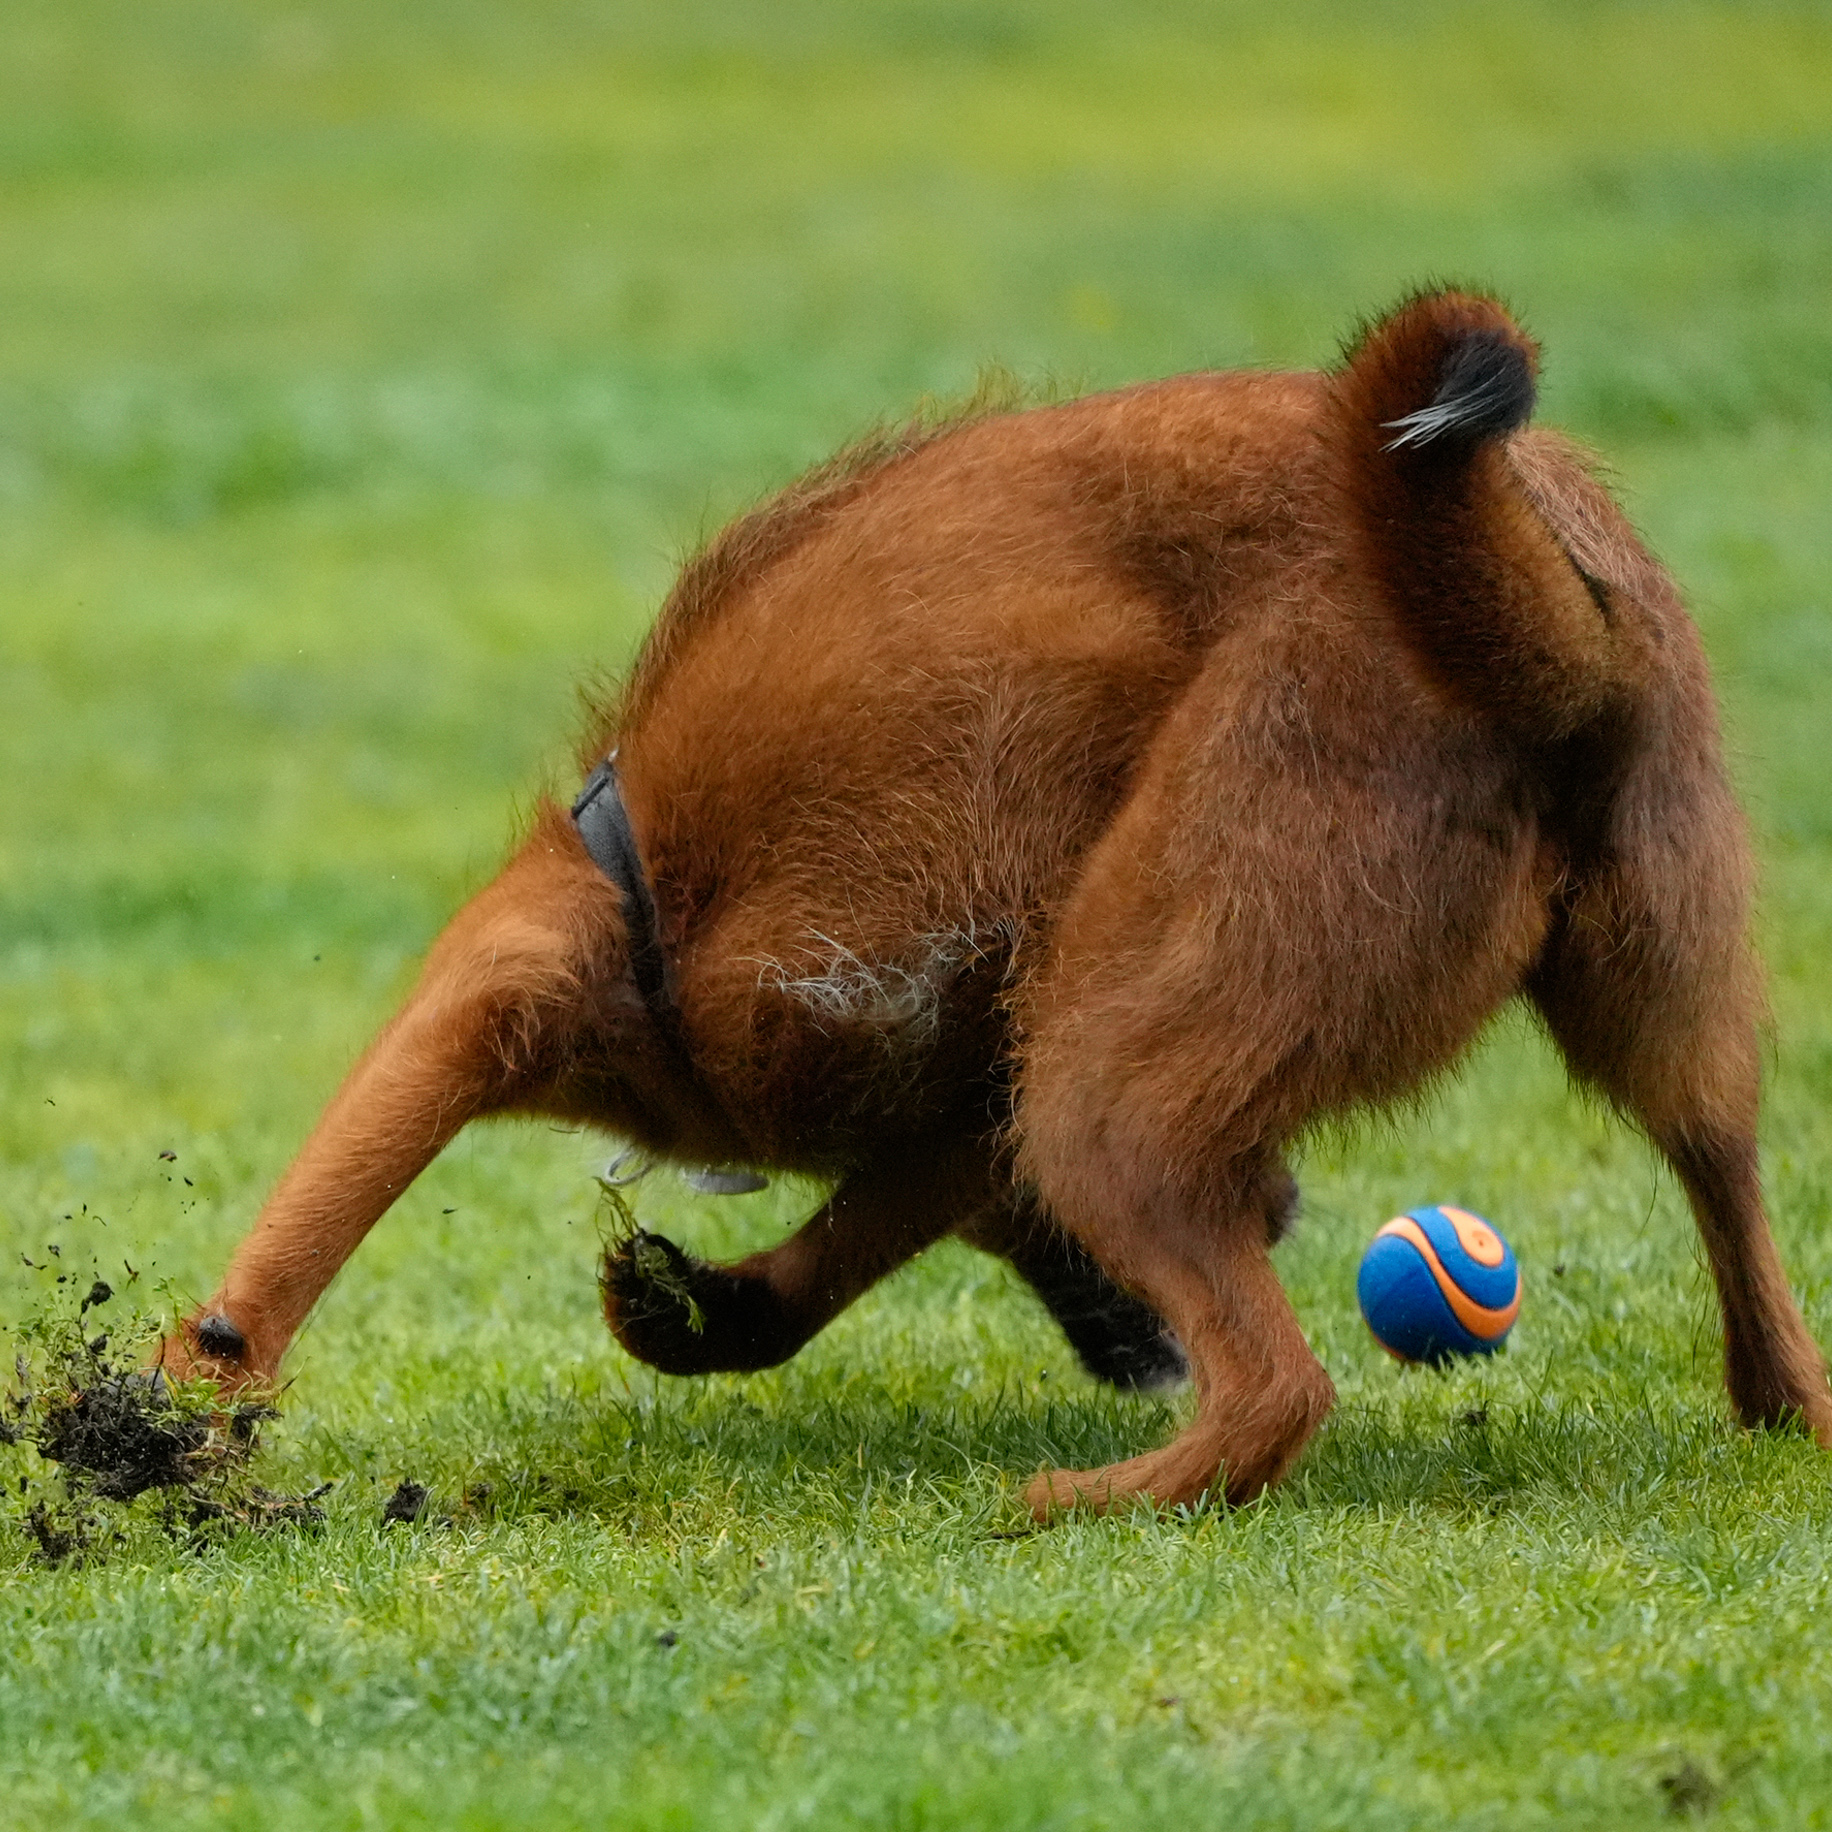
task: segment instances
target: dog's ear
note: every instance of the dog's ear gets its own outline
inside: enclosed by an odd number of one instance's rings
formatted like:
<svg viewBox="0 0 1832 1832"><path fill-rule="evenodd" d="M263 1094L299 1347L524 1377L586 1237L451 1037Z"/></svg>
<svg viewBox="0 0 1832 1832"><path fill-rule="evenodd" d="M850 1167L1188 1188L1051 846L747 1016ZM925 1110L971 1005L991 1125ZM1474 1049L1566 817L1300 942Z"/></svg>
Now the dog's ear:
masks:
<svg viewBox="0 0 1832 1832"><path fill-rule="evenodd" d="M1621 662L1606 611L1521 486L1504 448L1508 437L1527 422L1535 403L1538 348L1496 300L1442 290L1415 296L1365 332L1331 380L1331 425L1352 529L1365 564L1429 669L1503 728L1536 744L1561 738L1597 718L1620 688Z"/></svg>

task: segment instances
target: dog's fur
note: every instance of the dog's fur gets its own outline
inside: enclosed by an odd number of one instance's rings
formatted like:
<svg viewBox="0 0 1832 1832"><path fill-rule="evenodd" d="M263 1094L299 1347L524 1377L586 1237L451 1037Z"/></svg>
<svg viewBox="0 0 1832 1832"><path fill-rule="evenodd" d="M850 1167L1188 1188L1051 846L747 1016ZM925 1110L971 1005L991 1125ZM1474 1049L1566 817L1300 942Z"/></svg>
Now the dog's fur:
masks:
<svg viewBox="0 0 1832 1832"><path fill-rule="evenodd" d="M1688 1189L1722 1298L1729 1392L1749 1424L1797 1419L1832 1444L1832 1396L1772 1245L1756 1179L1759 976L1746 942L1747 845L1723 772L1704 658L1673 587L1569 445L1528 431L1536 350L1492 301L1442 292L1414 299L1368 333L1337 373L1209 373L894 438L848 455L722 535L682 574L627 689L584 746L587 766L615 747L670 966L673 1008L662 1023L634 988L621 898L556 806L437 942L416 992L347 1079L207 1305L165 1353L228 1382L273 1375L298 1324L372 1223L462 1125L492 1111L536 1112L608 1128L676 1161L794 1168L835 1178L831 1200L783 1247L716 1269L645 1236L607 1260L606 1315L631 1352L674 1373L763 1367L784 1359L881 1275L950 1230L1017 1263L1097 1373L1136 1384L1193 1372L1196 1417L1169 1446L1108 1469L1039 1476L1032 1507L1249 1498L1284 1472L1333 1402L1268 1258L1295 1200L1281 1152L1317 1120L1402 1097L1451 1065L1508 998L1531 1001L1577 1077L1647 1131Z"/></svg>

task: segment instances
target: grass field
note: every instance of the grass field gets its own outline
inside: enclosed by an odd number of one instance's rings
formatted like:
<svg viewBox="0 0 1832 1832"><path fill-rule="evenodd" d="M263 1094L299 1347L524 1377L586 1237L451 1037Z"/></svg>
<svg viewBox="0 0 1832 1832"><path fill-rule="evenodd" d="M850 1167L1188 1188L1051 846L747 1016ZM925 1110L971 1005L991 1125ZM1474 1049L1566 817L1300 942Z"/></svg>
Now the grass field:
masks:
<svg viewBox="0 0 1832 1832"><path fill-rule="evenodd" d="M0 47L0 1323L43 1302L45 1244L199 1294L455 900L489 874L521 806L566 775L578 680L627 661L677 559L707 527L877 417L968 388L985 360L1078 387L1214 364L1320 362L1354 320L1427 275L1495 285L1547 343L1544 415L1598 444L1707 632L1761 849L1776 1022L1764 1150L1781 1243L1817 1334L1832 1334L1832 9L1815 4L1049 3L394 1L387 5L13 0ZM671 1385L624 1359L596 1319L591 1139L505 1126L463 1137L376 1232L302 1338L259 1479L289 1491L333 1479L324 1528L174 1545L138 1503L104 1557L47 1570L15 1517L0 1523L0 1822L10 1828L582 1828L1633 1827L1696 1813L1731 1827L1832 1825L1832 1463L1799 1439L1740 1435L1720 1396L1713 1303L1681 1201L1638 1144L1574 1101L1538 1038L1511 1020L1426 1112L1305 1154L1307 1219L1281 1265L1343 1404L1291 1483L1250 1510L1019 1531L1014 1482L1046 1462L1095 1463L1167 1431L1169 1408L1104 1396L998 1267L948 1246L896 1278L777 1374ZM1353 1312L1354 1263L1380 1219L1437 1196L1492 1213L1520 1250L1528 1291L1515 1345L1491 1367L1408 1377L1375 1351ZM775 1239L810 1191L709 1203L654 1179L643 1216L706 1253ZM383 1527L382 1502L402 1477L428 1484L452 1523ZM0 1451L8 1492L40 1473L24 1448Z"/></svg>

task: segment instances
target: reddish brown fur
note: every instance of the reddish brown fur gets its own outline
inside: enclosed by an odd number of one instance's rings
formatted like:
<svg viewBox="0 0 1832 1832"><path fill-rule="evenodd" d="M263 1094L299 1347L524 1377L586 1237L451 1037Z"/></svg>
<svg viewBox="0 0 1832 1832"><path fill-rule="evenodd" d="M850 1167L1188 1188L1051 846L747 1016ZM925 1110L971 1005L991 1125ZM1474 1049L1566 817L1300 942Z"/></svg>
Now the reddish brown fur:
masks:
<svg viewBox="0 0 1832 1832"><path fill-rule="evenodd" d="M1574 1071L1650 1134L1686 1181L1720 1286L1732 1401L1750 1424L1797 1416L1832 1443L1832 1397L1771 1245L1754 1169L1760 981L1745 939L1749 871L1740 819L1724 782L1705 662L1672 586L1567 444L1510 429L1529 400L1532 346L1490 301L1442 293L1403 306L1334 374L1205 374L882 442L735 526L682 576L621 705L608 710L582 761L614 745L672 965L679 1023L658 1027L631 982L620 897L551 805L503 873L440 938L416 994L354 1072L266 1207L211 1305L247 1342L240 1357L201 1355L196 1318L167 1354L231 1380L273 1374L298 1323L369 1226L463 1123L489 1111L543 1112L607 1127L674 1159L810 1169L839 1179L832 1201L786 1246L722 1270L680 1259L710 1321L695 1335L650 1302L633 1259L606 1266L606 1312L632 1351L677 1372L782 1360L877 1277L948 1230L1010 1255L1040 1284L1083 1276L1074 1248L1037 1245L1052 1224L1176 1331L1198 1386L1196 1419L1169 1447L1106 1470L1040 1476L1032 1506L1250 1496L1283 1473L1332 1402L1268 1259L1290 1202L1281 1153L1317 1119L1401 1097L1450 1066L1511 995L1532 999ZM1414 444L1392 430L1454 391L1455 361L1474 350L1520 398Z"/></svg>

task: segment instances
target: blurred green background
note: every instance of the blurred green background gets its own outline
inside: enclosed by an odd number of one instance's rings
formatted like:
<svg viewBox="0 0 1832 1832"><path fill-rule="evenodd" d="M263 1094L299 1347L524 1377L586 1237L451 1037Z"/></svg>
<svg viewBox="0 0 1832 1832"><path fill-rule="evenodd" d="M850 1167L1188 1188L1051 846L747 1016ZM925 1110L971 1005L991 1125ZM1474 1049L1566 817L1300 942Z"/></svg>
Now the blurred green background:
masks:
<svg viewBox="0 0 1832 1832"><path fill-rule="evenodd" d="M1096 387L1202 366L1325 362L1357 320L1429 277L1498 289L1546 345L1542 417L1596 444L1705 627L1762 855L1776 1013L1767 1158L1783 1243L1821 1339L1832 1333L1832 788L1826 770L1832 615L1832 14L1824 4L896 4L226 3L9 0L0 24L0 1052L0 1316L36 1300L18 1255L51 1239L201 1291L447 911L489 872L534 792L568 784L578 682L625 665L678 560L708 529L863 427L1004 363L1043 386ZM1832 1790L1832 1669L1806 1625L1830 1601L1818 1538L1829 1484L1802 1445L1742 1443L1722 1426L1710 1304L1681 1206L1638 1147L1576 1104L1525 1027L1506 1025L1465 1082L1424 1113L1309 1153L1309 1225L1284 1265L1345 1409L1285 1496L1239 1521L1073 1528L1035 1547L988 1540L1010 1475L1147 1441L1166 1415L1099 1399L1001 1272L951 1249L897 1279L782 1375L684 1390L631 1370L594 1320L589 1141L506 1127L464 1138L372 1238L302 1343L274 1480L344 1475L323 1541L192 1558L140 1540L127 1568L49 1577L0 1547L0 1588L20 1657L0 1687L0 1764L23 1824L665 1824L1128 1825L1149 1809L1231 1824L1624 1823L1661 1815L1687 1767L1739 1823L1805 1824ZM1387 1212L1441 1194L1494 1212L1529 1268L1520 1342L1499 1368L1407 1388L1370 1348L1352 1311L1354 1258ZM378 1538L371 1487L410 1472L456 1493L482 1469L520 1501L468 1538ZM713 1207L651 1185L648 1214L705 1251L773 1238L808 1192ZM639 1679L655 1621L702 1621L668 1679ZM1485 1408L1514 1435L1478 1454L1455 1422ZM1009 1628L974 1641L976 1583ZM1531 1657L1479 1649L1534 1621Z"/></svg>
<svg viewBox="0 0 1832 1832"><path fill-rule="evenodd" d="M1827 926L1817 878L1832 805L1821 787L1828 427L1832 425L1832 35L1822 6L1179 6L609 5L121 6L15 0L0 47L0 757L0 944L5 947L8 1211L88 1193L49 1166L130 1151L178 1126L220 1137L238 1180L277 1168L261 1121L296 1129L459 892L488 873L517 802L565 759L579 678L625 662L678 557L710 526L872 420L966 388L990 359L1049 383L1092 387L1204 365L1317 363L1361 315L1429 275L1496 286L1546 342L1545 417L1595 442L1691 592L1722 672L1744 779L1767 843L1787 1061L1816 1046L1790 971L1815 972ZM200 1258L162 1240L187 1277L208 1278L226 1221Z"/></svg>

